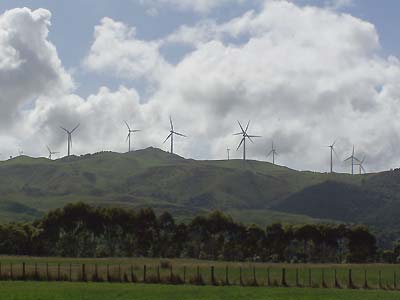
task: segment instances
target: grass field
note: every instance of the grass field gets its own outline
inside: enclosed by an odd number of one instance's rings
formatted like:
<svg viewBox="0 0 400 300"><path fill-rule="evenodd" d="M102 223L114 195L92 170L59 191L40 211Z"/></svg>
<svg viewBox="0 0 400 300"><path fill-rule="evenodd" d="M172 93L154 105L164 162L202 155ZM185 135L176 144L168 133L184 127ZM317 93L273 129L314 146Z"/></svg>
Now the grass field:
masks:
<svg viewBox="0 0 400 300"><path fill-rule="evenodd" d="M22 263L25 262L25 272L27 279L33 279L36 271L39 275L38 280L47 280L80 281L84 278L88 281L97 281L132 282L132 272L135 278L135 282L155 283L160 282L191 283L210 285L248 285L269 286L311 287L316 288L320 287L335 288L335 271L338 285L343 288L365 288L365 278L369 289L377 289L394 290L400 288L400 266L396 265L370 264L361 265L307 264L275 264L240 262L230 262L177 259L114 258L102 259L48 258L18 257L0 257L0 274L2 280L17 279L22 279ZM349 281L349 270L351 270L351 285ZM196 281L199 274L203 282ZM285 282L283 282L283 270L285 270ZM173 273L174 280L170 280ZM83 264L85 275L83 277ZM94 279L95 274L99 275Z"/></svg>
<svg viewBox="0 0 400 300"><path fill-rule="evenodd" d="M81 283L59 282L0 282L0 299L5 300L119 300L207 300L233 300L237 299L268 300L379 300L398 300L400 296L399 292L383 291L356 290L322 289L294 288L266 288L244 287L214 287L210 286L204 287L184 285L177 286L167 285L134 284L120 283Z"/></svg>

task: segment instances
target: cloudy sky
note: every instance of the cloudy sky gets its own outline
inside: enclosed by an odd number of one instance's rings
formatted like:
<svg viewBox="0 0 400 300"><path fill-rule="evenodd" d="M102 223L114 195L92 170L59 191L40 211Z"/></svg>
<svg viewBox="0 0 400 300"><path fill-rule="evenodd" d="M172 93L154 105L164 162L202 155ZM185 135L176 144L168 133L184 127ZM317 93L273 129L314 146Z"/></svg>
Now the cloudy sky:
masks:
<svg viewBox="0 0 400 300"><path fill-rule="evenodd" d="M73 137L73 153L82 154L108 150L122 152L127 151L125 120L142 131L134 137L134 149L152 146L167 150L170 145L162 144L169 131L168 116L172 116L176 130L190 137L175 139L175 151L182 156L199 159L220 159L226 157L226 147L232 148L231 156L239 158L242 151L235 151L240 139L232 134L238 131L237 119L244 123L251 119L249 133L263 136L247 147L249 158L264 160L273 140L279 154L277 162L295 169L325 171L329 170L329 149L325 147L337 139L335 166L336 171L350 171L350 166L340 161L350 155L353 143L359 158L366 156L365 168L371 172L400 166L400 45L397 31L400 21L396 15L400 8L398 0L294 0L126 0L108 1L104 0L70 1L38 0L34 1L2 0L0 4L0 141L1 160L17 155L19 150L30 156L47 156L46 145L66 155L66 136L58 126L71 127L82 124Z"/></svg>

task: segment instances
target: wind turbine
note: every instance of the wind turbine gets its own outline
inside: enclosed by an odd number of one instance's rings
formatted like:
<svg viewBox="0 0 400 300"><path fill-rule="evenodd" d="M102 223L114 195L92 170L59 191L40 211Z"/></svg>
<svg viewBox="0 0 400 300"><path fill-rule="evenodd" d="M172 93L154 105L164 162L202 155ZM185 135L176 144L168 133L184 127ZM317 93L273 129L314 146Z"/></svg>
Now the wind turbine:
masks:
<svg viewBox="0 0 400 300"><path fill-rule="evenodd" d="M174 130L172 119L173 118L169 117L170 121L170 124L171 128L170 133L165 140L164 143L167 142L168 139L170 139L170 144L171 154L173 154L173 148L174 144L173 139L174 135L182 136L183 137L187 137L187 136L182 134L175 131Z"/></svg>
<svg viewBox="0 0 400 300"><path fill-rule="evenodd" d="M227 159L230 160L230 150L232 149L228 148L227 149Z"/></svg>
<svg viewBox="0 0 400 300"><path fill-rule="evenodd" d="M249 127L250 121L250 119L247 124L246 129L243 129L243 127L239 121L238 120L239 127L240 125L241 132L234 134L235 135L242 135L242 138L236 150L237 152L243 143L243 159L245 162L246 158L246 138L250 140L253 144L254 143L252 139L250 138L260 137L262 136L248 135L247 131Z"/></svg>
<svg viewBox="0 0 400 300"><path fill-rule="evenodd" d="M361 176L362 172L365 174L366 174L366 172L363 166L363 164L366 158L366 157L365 155L361 161L360 160L358 164L355 164L359 166L359 173Z"/></svg>
<svg viewBox="0 0 400 300"><path fill-rule="evenodd" d="M79 124L70 131L66 129L65 128L60 126L60 128L66 132L68 136L68 157L70 156L70 152L72 148L72 133L81 125Z"/></svg>
<svg viewBox="0 0 400 300"><path fill-rule="evenodd" d="M49 153L49 157L47 158L51 160L52 159L52 155L57 154L59 154L59 152L55 152L51 151L51 149L49 147L48 145L47 148Z"/></svg>
<svg viewBox="0 0 400 300"><path fill-rule="evenodd" d="M354 155L355 151L354 144L353 146L352 155L343 161L346 161L344 162L351 160L351 164L352 168L351 171L352 173L350 174L354 175L354 167L355 163L354 162L355 160L359 162L359 161Z"/></svg>
<svg viewBox="0 0 400 300"><path fill-rule="evenodd" d="M274 144L272 141L272 146L271 150L267 155L267 159L272 153L272 162L274 166L275 164L275 155L279 155L278 154L275 148L274 149Z"/></svg>
<svg viewBox="0 0 400 300"><path fill-rule="evenodd" d="M141 131L142 130L131 129L126 121L124 121L128 129L128 133L126 141L129 141L129 152L131 152L131 134L134 133Z"/></svg>
<svg viewBox="0 0 400 300"><path fill-rule="evenodd" d="M330 148L330 173L333 173L333 154L334 152L337 157L337 154L334 148L335 144L336 144L336 140L330 145L326 147Z"/></svg>

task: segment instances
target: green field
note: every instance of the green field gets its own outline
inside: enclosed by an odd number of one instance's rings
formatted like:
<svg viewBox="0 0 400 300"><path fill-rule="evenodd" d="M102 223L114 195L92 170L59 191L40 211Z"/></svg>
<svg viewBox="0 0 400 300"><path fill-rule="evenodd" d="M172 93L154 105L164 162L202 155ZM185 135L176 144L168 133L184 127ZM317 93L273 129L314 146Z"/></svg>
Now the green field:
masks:
<svg viewBox="0 0 400 300"><path fill-rule="evenodd" d="M236 299L271 300L360 300L398 300L400 297L400 292L386 291L352 290L326 289L290 288L221 287L204 287L185 285L178 286L168 285L153 285L118 283L85 283L53 282L49 283L45 282L0 282L0 299L5 300L120 300L212 300L232 300Z"/></svg>
<svg viewBox="0 0 400 300"><path fill-rule="evenodd" d="M0 257L0 275L2 280L23 280L23 263L25 263L25 279L34 279L46 281L95 281L132 282L132 273L135 283L188 283L210 285L238 285L249 286L256 285L262 287L276 287L284 285L291 287L336 288L334 287L364 289L362 288L392 290L400 288L400 265L372 264L355 265L341 264L276 264L241 262L231 262L178 259L117 258L113 259L79 259L57 258L7 257ZM349 279L349 273L351 269L351 283ZM201 278L201 283L198 279L199 274ZM335 272L337 281L335 285Z"/></svg>

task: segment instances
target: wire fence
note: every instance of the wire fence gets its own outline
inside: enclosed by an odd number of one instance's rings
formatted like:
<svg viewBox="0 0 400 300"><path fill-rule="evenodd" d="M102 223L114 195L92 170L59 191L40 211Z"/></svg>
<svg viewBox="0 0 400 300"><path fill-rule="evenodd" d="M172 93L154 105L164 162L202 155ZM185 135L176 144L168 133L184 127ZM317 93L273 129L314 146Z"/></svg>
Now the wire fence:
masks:
<svg viewBox="0 0 400 300"><path fill-rule="evenodd" d="M46 281L103 282L150 283L177 284L210 285L222 285L227 286L231 285L277 287L341 288L358 289L373 289L398 290L399 284L397 271L389 270L371 270L358 268L354 269L335 268L288 268L251 266L243 267L204 265L194 265L173 267L173 265L153 264L148 265L128 264L66 263L30 263L23 262L19 263L0 263L0 280L21 281Z"/></svg>

